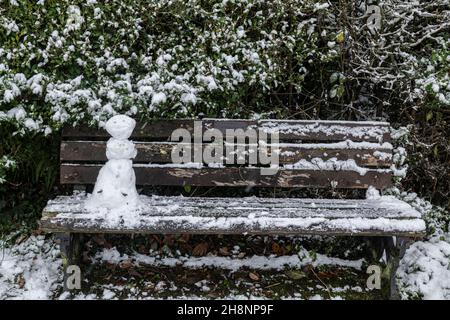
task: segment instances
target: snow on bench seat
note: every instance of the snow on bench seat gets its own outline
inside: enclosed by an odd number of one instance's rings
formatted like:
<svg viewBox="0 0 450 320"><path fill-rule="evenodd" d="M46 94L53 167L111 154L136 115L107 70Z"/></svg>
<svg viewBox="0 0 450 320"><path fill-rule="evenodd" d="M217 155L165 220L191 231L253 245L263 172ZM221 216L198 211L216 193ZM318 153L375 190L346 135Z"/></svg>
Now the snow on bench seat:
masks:
<svg viewBox="0 0 450 320"><path fill-rule="evenodd" d="M141 203L139 207L132 211L102 209L95 211L89 211L84 208L85 195L75 195L71 196L60 196L49 202L44 210L40 224L43 231L59 233L65 232L76 233L186 233L219 234L316 234L339 235L390 235L420 237L425 234L425 225L420 213L407 204L391 196L384 196L379 199L348 200L342 199L260 198L256 197L238 198L225 198L146 196L140 196Z"/></svg>

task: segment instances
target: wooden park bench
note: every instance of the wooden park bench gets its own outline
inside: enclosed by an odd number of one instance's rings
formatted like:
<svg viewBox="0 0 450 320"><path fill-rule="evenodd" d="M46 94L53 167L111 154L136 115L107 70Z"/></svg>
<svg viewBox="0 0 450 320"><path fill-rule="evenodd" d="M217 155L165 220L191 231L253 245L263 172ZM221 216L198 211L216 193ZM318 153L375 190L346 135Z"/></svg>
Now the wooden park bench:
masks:
<svg viewBox="0 0 450 320"><path fill-rule="evenodd" d="M154 196L148 197L133 224L128 224L123 220L113 222L90 215L82 208L86 194L78 193L71 196L59 196L48 202L39 224L43 231L59 234L62 251L70 264L77 261L81 234L109 233L122 234L153 234L157 233L174 234L188 233L197 234L269 234L363 236L369 239L380 255L385 248L393 272L410 239L424 236L426 226L419 213L407 204L393 197L387 196L371 199L313 198L242 197ZM179 127L194 133L194 120L156 120L145 123L138 123L131 138L139 151L134 161L137 186L245 187L281 189L290 188L331 189L367 189L371 187L382 190L392 186L392 148L389 124L384 122L320 121L286 120L251 120L201 119L202 133L212 128L224 132L228 129L242 129L257 128L265 132L279 132L279 150L269 148L268 152L279 152L279 169L274 175L262 175L260 169L268 165L231 164L225 163L210 166L201 163L173 164L170 155L177 142L170 141L171 133ZM60 183L64 185L94 185L101 165L106 161L105 151L108 134L104 130L85 127L68 127L63 130L60 152ZM231 157L239 153L227 150L225 157ZM205 139L199 144L203 148L212 142ZM395 281L391 280L393 295Z"/></svg>

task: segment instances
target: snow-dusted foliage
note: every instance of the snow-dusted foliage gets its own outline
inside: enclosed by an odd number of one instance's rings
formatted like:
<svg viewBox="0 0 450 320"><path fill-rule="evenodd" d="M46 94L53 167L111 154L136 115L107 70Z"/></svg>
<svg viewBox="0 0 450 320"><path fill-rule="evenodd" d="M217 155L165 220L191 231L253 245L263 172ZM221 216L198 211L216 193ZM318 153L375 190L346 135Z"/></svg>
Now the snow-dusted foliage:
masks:
<svg viewBox="0 0 450 320"><path fill-rule="evenodd" d="M292 86L295 92L300 92L308 61L325 61L339 57L339 48L319 47L317 22L322 10L309 1L283 1L241 0L203 2L199 1L142 1L130 2L115 0L103 2L91 1L85 2L64 0L53 3L30 4L19 0L17 6L2 2L2 27L8 31L1 37L0 48L0 110L4 110L6 117L18 123L18 130L30 130L49 133L63 122L77 123L82 120L100 122L119 112L129 114L176 116L195 115L200 108L211 114L232 116L239 112L233 105L250 92L262 94L280 86ZM289 62L284 58L290 56Z"/></svg>
<svg viewBox="0 0 450 320"><path fill-rule="evenodd" d="M300 0L286 1L244 0L206 1L195 0L129 1L116 0L98 1L14 1L0 0L0 122L7 121L16 124L15 134L33 132L48 135L60 128L63 123L103 123L117 113L147 117L151 116L168 117L196 116L199 112L218 117L290 116L301 117L353 119L387 118L385 110L399 102L416 108L426 101L440 106L449 104L449 58L448 39L450 8L449 0L417 1L323 1ZM372 28L374 4L380 11L377 28Z"/></svg>
<svg viewBox="0 0 450 320"><path fill-rule="evenodd" d="M15 168L16 164L14 160L10 159L8 156L4 156L0 158L0 184L5 182L6 180L6 175L7 171L9 171Z"/></svg>
<svg viewBox="0 0 450 320"><path fill-rule="evenodd" d="M438 105L448 105L448 101L450 85L448 71L450 56L449 48L450 42L448 34L450 27L450 2L446 0L416 1L388 0L386 1L367 1L378 7L381 18L379 28L371 31L368 23L364 24L363 20L348 20L346 24L348 41L346 45L348 52L353 57L347 62L350 69L346 75L347 81L355 81L361 84L361 93L366 92L366 100L371 105L376 102L376 94L384 91L395 92L396 96L384 100L383 104L388 105L400 101L420 106L424 101L433 101ZM372 14L377 12L364 5L362 0L359 10L364 11L376 19Z"/></svg>
<svg viewBox="0 0 450 320"><path fill-rule="evenodd" d="M437 106L441 105L450 106L450 76L448 70L450 70L450 50L448 48L434 52L431 58L431 61L426 59L421 59L421 63L426 65L426 69L415 82L416 89L414 91L415 95L420 99L428 98L429 102Z"/></svg>
<svg viewBox="0 0 450 320"><path fill-rule="evenodd" d="M422 216L426 222L429 236L422 241L418 241L411 245L400 262L399 268L396 275L399 286L399 290L400 294L403 299L450 299L450 247L449 222L448 212L441 208L433 205L429 202L419 197L414 193L401 192L396 188L391 188L390 193L408 203L417 210L422 213Z"/></svg>
<svg viewBox="0 0 450 320"><path fill-rule="evenodd" d="M347 102L357 104L378 102L368 92L380 88L397 91L399 97L413 101L429 98L447 106L449 102L449 77L446 70L449 64L448 39L442 34L449 29L450 6L447 0L405 2L397 0L382 1L379 5L381 12L380 30L373 30L367 26L369 13L366 1L351 2L347 7L334 3L301 0L289 1L238 0L220 1L139 1L127 2L117 0L84 2L64 0L54 3L43 1L31 4L26 1L2 1L0 25L0 107L7 119L18 122L18 130L32 130L48 134L63 122L102 121L119 112L130 114L178 116L194 115L201 109L213 115L236 116L244 112L240 100L252 94L248 103L256 113L259 108L267 111L268 100L258 99L263 94L277 93L278 99L283 99L281 92L303 95L305 79L315 76L317 67L324 69L328 84L307 95L309 99L325 99L325 104L344 99L349 83L357 82L356 100ZM431 42L435 48L431 54L418 55L414 49L426 42ZM343 15L354 15L355 19L342 23ZM347 56L344 66L338 67L343 55Z"/></svg>
<svg viewBox="0 0 450 320"><path fill-rule="evenodd" d="M404 258L402 260L398 270L397 277L401 285L399 290L403 299L417 299L450 300L450 234L446 235L436 236L427 241L420 241L413 244L407 251Z"/></svg>
<svg viewBox="0 0 450 320"><path fill-rule="evenodd" d="M420 197L415 193L411 192L401 191L395 187L387 190L385 194L393 195L397 198L406 202L422 214L422 218L425 220L427 227L429 235L433 235L447 231L450 219L448 212L442 208L438 206L434 206L428 201Z"/></svg>

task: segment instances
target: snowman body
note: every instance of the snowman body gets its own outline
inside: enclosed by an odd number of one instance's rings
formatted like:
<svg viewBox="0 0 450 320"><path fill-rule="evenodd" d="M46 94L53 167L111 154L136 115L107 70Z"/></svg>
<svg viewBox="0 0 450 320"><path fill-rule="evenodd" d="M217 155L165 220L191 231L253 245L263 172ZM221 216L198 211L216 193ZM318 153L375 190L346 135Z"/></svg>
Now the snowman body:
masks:
<svg viewBox="0 0 450 320"><path fill-rule="evenodd" d="M107 141L106 155L108 160L99 172L93 192L86 205L91 208L105 208L112 209L127 206L135 206L138 202L138 194L135 185L136 180L132 159L136 157L137 151L133 142L128 140L135 126L135 122L133 119L123 115L118 115L113 117L106 123L105 128L112 137Z"/></svg>

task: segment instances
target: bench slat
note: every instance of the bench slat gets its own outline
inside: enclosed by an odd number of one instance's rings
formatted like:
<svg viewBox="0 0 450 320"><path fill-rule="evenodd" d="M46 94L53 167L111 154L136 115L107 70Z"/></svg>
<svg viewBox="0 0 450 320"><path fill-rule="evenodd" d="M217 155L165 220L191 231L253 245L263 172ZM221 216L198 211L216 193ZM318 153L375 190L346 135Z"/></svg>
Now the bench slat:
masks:
<svg viewBox="0 0 450 320"><path fill-rule="evenodd" d="M310 207L311 201L321 204L321 199L296 199L297 203L304 200L305 204L296 209L266 206L266 209L253 209L249 206L237 207L233 198L221 198L223 203L223 211L216 207L217 198L202 198L203 203L199 205L189 201L194 199L179 197L159 197L143 198L143 204L135 213L125 212L123 217L116 216L112 217L110 212L88 212L83 207L84 197L59 197L49 203L45 209L40 224L41 230L49 232L114 233L210 233L237 234L245 233L256 234L262 233L277 234L379 235L423 236L425 229L425 225L418 212L400 201L384 197L376 201L370 200L352 200L356 208L342 208L331 210L320 206ZM252 204L256 202L263 204L253 198L244 198L243 203ZM287 203L289 199L280 200ZM226 207L231 207L230 212Z"/></svg>
<svg viewBox="0 0 450 320"><path fill-rule="evenodd" d="M193 132L194 127L192 119L174 119L172 120L157 120L140 123L137 123L132 136L133 139L139 138L160 139L165 140L170 137L173 131L179 128L187 129L189 132ZM100 128L88 127L84 125L76 126L75 127L69 126L64 127L62 131L62 138L74 138L79 139L86 138L109 139L110 135L104 130Z"/></svg>
<svg viewBox="0 0 450 320"><path fill-rule="evenodd" d="M320 198L316 199L308 198L273 198L251 197L238 198L208 197L162 196L153 195L153 196L143 198L146 206L170 206L214 208L221 208L236 209L247 208L250 210L258 210L270 208L284 208L288 210L302 208L318 210L333 210L328 214L341 216L340 210L344 208L348 212L353 209L358 216L361 215L360 208L365 213L371 210L385 210L386 212L393 213L392 217L401 217L416 218L421 217L420 213L404 202L392 196L383 196L381 201L378 199L326 199ZM54 200L48 200L47 209L51 211L68 212L72 210L67 206L81 204L80 200L85 196L59 196Z"/></svg>
<svg viewBox="0 0 450 320"><path fill-rule="evenodd" d="M354 143L345 148L338 148L339 144L309 144L305 145L299 144L280 145L279 150L279 164L292 164L304 159L311 159L317 157L321 158L325 161L331 158L336 158L340 160L354 159L359 166L376 167L390 167L392 158L392 149L380 144L366 144ZM95 162L106 161L106 141L62 141L60 148L60 160L68 162ZM176 143L166 142L135 142L138 153L133 163L172 163L171 154L173 149L178 147ZM185 144L183 147L189 150L196 148L204 150L207 145L206 143L201 145ZM236 146L230 149L224 148L224 155L232 159L232 153ZM256 154L258 151L257 146L253 146L252 149ZM195 161L191 156L191 162Z"/></svg>
<svg viewBox="0 0 450 320"><path fill-rule="evenodd" d="M347 121L314 121L300 120L296 121L282 120L260 120L259 127L265 131L270 132L278 131L280 136L280 140L324 141L341 141L345 140L373 142L391 142L389 124L384 122L367 122L361 121L357 122Z"/></svg>
<svg viewBox="0 0 450 320"><path fill-rule="evenodd" d="M196 186L249 186L272 187L296 187L300 188L307 187L330 188L334 180L336 188L367 188L371 186L381 189L391 186L391 173L387 170L374 170L368 169L364 176L355 171L300 170L281 169L274 175L261 175L261 168L237 167L211 168L207 167L195 168L186 166L142 165L136 164L134 167L137 185L156 185L179 186L187 185ZM60 182L66 184L94 184L101 166L97 164L89 165L68 164L62 163L60 170Z"/></svg>
<svg viewBox="0 0 450 320"><path fill-rule="evenodd" d="M262 128L269 133L275 130L280 130L280 140L323 141L341 141L346 140L376 142L390 142L389 124L384 122L346 121L306 120L245 120L223 119L202 119L203 130L215 128L224 133L226 129L235 129ZM175 119L173 120L155 120L143 123L138 123L132 135L132 139L159 139L166 142L176 128L183 128L194 134L194 119ZM91 139L100 140L108 139L109 135L105 130L83 126L65 127L62 133L63 138L68 139Z"/></svg>
<svg viewBox="0 0 450 320"><path fill-rule="evenodd" d="M325 216L329 218L357 217L372 218L382 217L399 219L420 218L420 214L409 205L391 196L384 196L380 199L319 199L297 198L271 198L249 197L239 198L164 196L152 196L148 197L141 197L141 201L145 207L155 209L143 214L185 215L190 214L197 214L201 216L241 216L246 213L259 212L260 215L271 215L275 214L280 217L316 217ZM86 198L85 196L59 196L54 200L50 200L45 208L47 212L69 213L83 211L83 203Z"/></svg>

